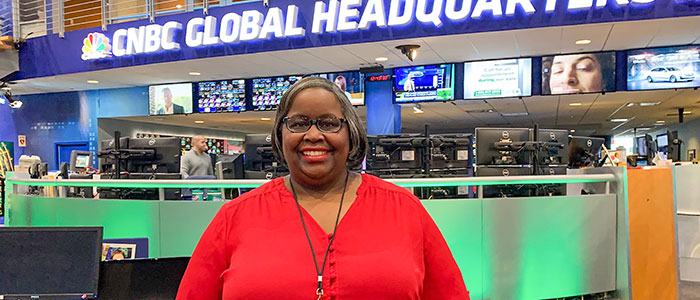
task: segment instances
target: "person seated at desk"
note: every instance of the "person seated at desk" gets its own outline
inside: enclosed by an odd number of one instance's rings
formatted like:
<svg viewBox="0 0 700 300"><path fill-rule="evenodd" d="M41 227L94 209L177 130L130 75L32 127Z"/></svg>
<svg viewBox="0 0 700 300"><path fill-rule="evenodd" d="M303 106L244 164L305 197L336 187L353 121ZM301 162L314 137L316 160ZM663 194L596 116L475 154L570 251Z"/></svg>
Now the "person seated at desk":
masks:
<svg viewBox="0 0 700 300"><path fill-rule="evenodd" d="M290 175L274 179L222 206L200 239L180 284L176 300L221 299L227 300L248 299L340 299L351 300L384 299L468 300L469 296L460 271L439 229L418 199L406 189L370 175L352 171L360 166L368 151L366 132L360 119L342 90L332 82L318 77L308 77L299 81L284 93L277 111L272 133L272 147L277 159L288 167Z"/></svg>
<svg viewBox="0 0 700 300"><path fill-rule="evenodd" d="M180 172L183 179L185 179L191 176L199 176L206 175L213 176L213 169L210 155L207 153L208 147L206 140L203 136L199 135L192 136L192 149L182 156Z"/></svg>

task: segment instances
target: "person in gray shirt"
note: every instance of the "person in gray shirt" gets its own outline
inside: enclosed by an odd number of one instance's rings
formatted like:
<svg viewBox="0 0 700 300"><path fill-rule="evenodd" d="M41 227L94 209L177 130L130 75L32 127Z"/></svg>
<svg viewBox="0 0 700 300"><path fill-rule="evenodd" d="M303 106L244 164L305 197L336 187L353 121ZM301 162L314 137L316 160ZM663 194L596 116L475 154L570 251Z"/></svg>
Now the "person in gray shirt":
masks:
<svg viewBox="0 0 700 300"><path fill-rule="evenodd" d="M192 143L192 149L183 155L181 159L181 172L183 179L191 176L198 175L213 175L213 170L211 158L207 152L208 146L205 138L200 135L192 136L191 145Z"/></svg>

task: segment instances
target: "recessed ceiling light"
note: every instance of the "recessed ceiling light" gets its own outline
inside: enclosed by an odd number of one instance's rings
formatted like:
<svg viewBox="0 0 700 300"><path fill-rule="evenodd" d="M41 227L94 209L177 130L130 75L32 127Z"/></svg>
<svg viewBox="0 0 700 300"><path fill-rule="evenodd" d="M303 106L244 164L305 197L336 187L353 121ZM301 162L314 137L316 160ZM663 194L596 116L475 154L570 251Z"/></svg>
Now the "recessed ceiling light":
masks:
<svg viewBox="0 0 700 300"><path fill-rule="evenodd" d="M87 83L92 84L97 84L100 82L97 80L87 80Z"/></svg>
<svg viewBox="0 0 700 300"><path fill-rule="evenodd" d="M197 120L195 121L194 122L194 123L198 124L202 124L205 122L201 120Z"/></svg>
<svg viewBox="0 0 700 300"><path fill-rule="evenodd" d="M622 118L618 118L620 119L612 119L609 121L613 122L617 122L615 123L622 122L626 122L630 119Z"/></svg>
<svg viewBox="0 0 700 300"><path fill-rule="evenodd" d="M635 106L635 103L629 103L625 106L630 107L631 107Z"/></svg>
<svg viewBox="0 0 700 300"><path fill-rule="evenodd" d="M182 5L181 4L177 4L176 7L176 8L181 9L182 7Z"/></svg>
<svg viewBox="0 0 700 300"><path fill-rule="evenodd" d="M660 102L644 102L639 104L639 105L644 107L645 106L654 106L659 104L662 102L658 101Z"/></svg>
<svg viewBox="0 0 700 300"><path fill-rule="evenodd" d="M188 74L192 76L198 76L202 74L198 72L197 72L189 72Z"/></svg>
<svg viewBox="0 0 700 300"><path fill-rule="evenodd" d="M501 114L502 116L507 117L513 117L522 116L526 116L529 114L526 112L520 112L516 113L505 113Z"/></svg>
<svg viewBox="0 0 700 300"><path fill-rule="evenodd" d="M665 121L663 120L659 120L655 122L661 124L665 123Z"/></svg>
<svg viewBox="0 0 700 300"><path fill-rule="evenodd" d="M376 60L374 61L383 62L388 60L388 58L386 57L378 57L374 59Z"/></svg>
<svg viewBox="0 0 700 300"><path fill-rule="evenodd" d="M573 102L575 103L570 103L569 106L582 106L582 103L578 102Z"/></svg>
<svg viewBox="0 0 700 300"><path fill-rule="evenodd" d="M570 130L571 133L575 133L577 131L573 129Z"/></svg>
<svg viewBox="0 0 700 300"><path fill-rule="evenodd" d="M580 39L582 40L578 40L574 43L577 45L586 45L591 43L591 40L587 39Z"/></svg>
<svg viewBox="0 0 700 300"><path fill-rule="evenodd" d="M415 114L421 114L425 112L421 109L423 108L418 104L415 104L413 107L413 110Z"/></svg>
<svg viewBox="0 0 700 300"><path fill-rule="evenodd" d="M692 111L684 111L683 113L684 115L691 114L692 114Z"/></svg>
<svg viewBox="0 0 700 300"><path fill-rule="evenodd" d="M638 132L639 131L647 131L651 129L651 128L646 127L642 127L640 128L636 128Z"/></svg>
<svg viewBox="0 0 700 300"><path fill-rule="evenodd" d="M263 121L269 121L272 119L268 117L261 117L260 120Z"/></svg>

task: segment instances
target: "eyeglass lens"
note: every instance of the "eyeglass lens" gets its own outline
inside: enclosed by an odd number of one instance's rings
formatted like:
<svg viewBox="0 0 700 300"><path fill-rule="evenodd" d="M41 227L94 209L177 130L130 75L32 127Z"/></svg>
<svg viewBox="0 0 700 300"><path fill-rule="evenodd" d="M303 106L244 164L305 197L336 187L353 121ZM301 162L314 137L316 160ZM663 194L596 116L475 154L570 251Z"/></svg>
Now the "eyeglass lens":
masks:
<svg viewBox="0 0 700 300"><path fill-rule="evenodd" d="M342 125L342 120L338 118L333 116L329 117L323 117L316 120L312 120L306 117L300 116L293 116L286 119L288 120L286 122L289 130L293 132L299 133L308 131L315 122L318 129L323 132L331 132L331 133L339 131Z"/></svg>

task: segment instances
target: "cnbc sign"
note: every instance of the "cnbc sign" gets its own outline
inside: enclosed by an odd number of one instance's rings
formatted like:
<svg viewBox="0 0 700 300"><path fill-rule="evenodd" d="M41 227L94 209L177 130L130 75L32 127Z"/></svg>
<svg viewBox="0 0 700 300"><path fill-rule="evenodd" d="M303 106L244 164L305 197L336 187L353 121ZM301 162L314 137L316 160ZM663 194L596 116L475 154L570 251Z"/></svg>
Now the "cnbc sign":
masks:
<svg viewBox="0 0 700 300"><path fill-rule="evenodd" d="M139 55L164 51L177 51L183 46L195 48L228 44L233 44L264 40L304 37L309 33L314 35L375 29L400 28L417 22L436 28L442 27L446 21L454 23L464 23L487 16L497 21L512 18L517 14L529 16L539 12L552 13L556 10L565 10L572 13L584 10L601 9L611 5L618 8L631 7L645 7L655 0L453 0L330 0L314 2L311 22L306 22L307 28L298 26L299 6L289 5L285 8L271 7L264 12L254 10L227 13L219 18L212 16L192 18L183 23L172 21L162 24L154 24L115 30L110 39L101 34L91 33L83 47L83 60L105 59L112 55L116 57ZM184 35L177 35L178 31L184 31Z"/></svg>

